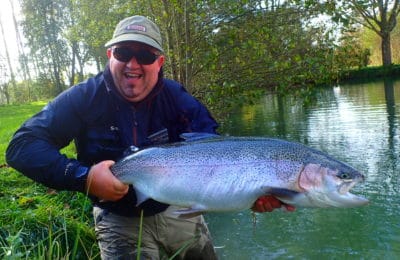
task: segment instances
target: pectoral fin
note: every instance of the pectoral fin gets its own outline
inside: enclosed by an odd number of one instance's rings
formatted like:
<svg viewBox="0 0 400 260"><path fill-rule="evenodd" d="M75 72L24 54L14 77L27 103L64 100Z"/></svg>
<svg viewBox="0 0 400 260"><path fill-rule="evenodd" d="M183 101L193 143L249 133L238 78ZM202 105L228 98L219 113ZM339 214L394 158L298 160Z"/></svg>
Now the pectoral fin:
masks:
<svg viewBox="0 0 400 260"><path fill-rule="evenodd" d="M283 202L290 204L294 199L296 197L300 194L299 192L287 189L281 188L269 188L268 191L269 194L274 196Z"/></svg>

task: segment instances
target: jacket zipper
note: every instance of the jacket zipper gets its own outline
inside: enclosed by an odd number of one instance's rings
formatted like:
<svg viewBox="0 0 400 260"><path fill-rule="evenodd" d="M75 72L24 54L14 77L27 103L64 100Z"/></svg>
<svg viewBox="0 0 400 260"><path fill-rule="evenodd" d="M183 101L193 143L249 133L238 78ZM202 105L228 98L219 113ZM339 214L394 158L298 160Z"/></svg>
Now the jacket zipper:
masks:
<svg viewBox="0 0 400 260"><path fill-rule="evenodd" d="M133 115L133 127L132 131L133 137L133 145L137 146L138 145L137 142L137 131L138 123L136 119L136 111L134 107L132 107Z"/></svg>

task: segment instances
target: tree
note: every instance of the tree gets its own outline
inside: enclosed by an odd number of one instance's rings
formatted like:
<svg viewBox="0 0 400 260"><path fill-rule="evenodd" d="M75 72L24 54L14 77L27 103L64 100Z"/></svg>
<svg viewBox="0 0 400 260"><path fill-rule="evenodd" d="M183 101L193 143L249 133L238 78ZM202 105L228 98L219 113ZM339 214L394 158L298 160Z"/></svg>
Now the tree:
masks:
<svg viewBox="0 0 400 260"><path fill-rule="evenodd" d="M3 65L3 59L1 55L0 56L0 94L2 94L5 98L6 105L10 103L10 93L8 87L8 82L7 77L8 79L7 73L7 69L5 65L4 63ZM3 102L3 99L0 95L0 104L4 103Z"/></svg>
<svg viewBox="0 0 400 260"><path fill-rule="evenodd" d="M28 57L25 52L22 39L15 12L13 0L9 0L10 5L12 13L13 22L16 36L17 44L17 48L19 56L19 62L21 66L23 74L24 81L27 83L28 96L28 100L32 99L31 98L31 90L30 88L31 76L29 68Z"/></svg>
<svg viewBox="0 0 400 260"><path fill-rule="evenodd" d="M78 62L82 62L82 65L89 60L94 60L98 71L102 70L107 61L106 53L104 45L112 36L115 26L121 19L136 13L141 13L141 9L145 4L140 5L136 2L143 2L140 1L106 0L70 0L73 6L72 23L70 28L68 28L71 39L73 39L79 48L79 57Z"/></svg>
<svg viewBox="0 0 400 260"><path fill-rule="evenodd" d="M385 66L391 65L392 63L391 38L391 34L396 26L397 22L397 18L400 12L400 0L365 0L361 1L353 0L349 1L350 7L354 10L360 15L362 19L357 20L366 27L370 29L380 36L381 42L382 64Z"/></svg>
<svg viewBox="0 0 400 260"><path fill-rule="evenodd" d="M391 38L391 34L396 26L398 17L400 12L400 0L339 0L335 1L329 0L324 1L314 0L305 0L307 1L294 1L298 3L303 2L303 5L312 6L319 6L323 8L326 13L332 15L333 21L343 25L345 30L349 30L350 24L359 24L375 32L381 38L381 45L382 63L385 67L392 64Z"/></svg>
<svg viewBox="0 0 400 260"><path fill-rule="evenodd" d="M70 52L68 48L64 37L62 37L62 33L65 27L67 5L67 1L37 0L22 0L21 7L24 17L22 22L24 34L28 41L30 49L30 53L34 60L38 72L42 75L46 75L51 78L54 84L54 94L60 93L64 88L63 73L66 67L70 64L69 55Z"/></svg>
<svg viewBox="0 0 400 260"><path fill-rule="evenodd" d="M61 92L67 76L71 85L83 78L83 67L94 60L98 71L102 70L107 61L104 43L111 38L116 24L123 18L136 14L147 16L159 25L164 41L163 46L167 57L164 72L166 76L182 82L190 92L207 101L218 103L221 99L226 100L230 97L236 102L247 102L242 97L253 90L279 90L283 93L289 88L324 82L335 76L334 72L339 66L334 66L335 47L331 32L321 24L311 23L311 19L323 12L323 8L300 5L287 0L241 0L237 1L225 0L174 0L168 1L150 0L146 1L104 0L22 0L23 28L30 52L30 59L36 70L35 80L45 88L52 85L57 86L55 93Z"/></svg>
<svg viewBox="0 0 400 260"><path fill-rule="evenodd" d="M236 95L233 93L249 93L248 90L271 89L286 92L288 88L292 88L296 86L305 86L311 83L319 82L323 79L328 79L331 74L328 70L331 61L330 54L333 46L330 42L329 32L320 27L309 25L308 21L315 16L314 10L305 9L300 6L292 5L284 1L239 1L234 4L230 1L220 1L205 12L209 21L208 25L210 32L205 39L206 43L201 53L203 57L208 57L209 61L205 67L208 72L213 71L207 78L203 70L203 79L214 80L208 84L214 84L213 92L216 92L223 96Z"/></svg>

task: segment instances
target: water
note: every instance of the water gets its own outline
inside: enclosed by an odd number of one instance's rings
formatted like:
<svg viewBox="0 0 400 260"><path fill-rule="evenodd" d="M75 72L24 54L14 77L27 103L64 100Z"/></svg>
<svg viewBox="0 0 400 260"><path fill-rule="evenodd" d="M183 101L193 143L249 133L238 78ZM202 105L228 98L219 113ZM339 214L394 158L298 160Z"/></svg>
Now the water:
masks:
<svg viewBox="0 0 400 260"><path fill-rule="evenodd" d="M359 169L366 177L366 181L353 189L353 193L367 197L371 202L368 206L348 209L298 209L293 213L277 210L271 213L257 214L254 222L250 211L235 213L213 213L206 216L220 259L400 259L400 102L400 80L338 86L320 90L314 106L303 108L302 101L290 97L280 98L273 95L265 96L257 105L244 107L240 109L224 123L222 130L225 134L241 136L262 136L275 137L300 142L323 151Z"/></svg>

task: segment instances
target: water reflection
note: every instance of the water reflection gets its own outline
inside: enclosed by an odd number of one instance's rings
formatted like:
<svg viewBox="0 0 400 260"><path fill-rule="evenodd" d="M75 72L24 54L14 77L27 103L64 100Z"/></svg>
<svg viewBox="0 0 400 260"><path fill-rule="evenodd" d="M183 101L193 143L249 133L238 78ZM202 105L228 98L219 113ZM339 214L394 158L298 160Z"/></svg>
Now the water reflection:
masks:
<svg viewBox="0 0 400 260"><path fill-rule="evenodd" d="M397 164L399 160L395 160L398 155L396 144L399 141L395 139L399 137L398 130L398 121L396 117L396 112L395 93L394 82L391 80L385 80L384 82L385 96L387 113L388 127L388 132L389 136L388 141L388 150L390 154L387 155Z"/></svg>
<svg viewBox="0 0 400 260"><path fill-rule="evenodd" d="M388 80L354 85L344 85L322 89L314 107L303 107L301 100L297 100L290 97L281 98L273 95L265 96L258 105L243 107L223 125L222 132L233 135L271 136L299 142L324 151L362 171L367 177L366 182L355 188L354 192L368 197L371 201L370 206L354 209L300 209L294 213L275 212L266 214L259 214L255 233L250 214L246 212L231 214L210 214L207 218L210 223L210 228L217 245L226 246L218 251L222 259L317 258L375 259L379 258L391 259L400 257L400 176L399 127L400 105L395 102L400 100L400 81Z"/></svg>

